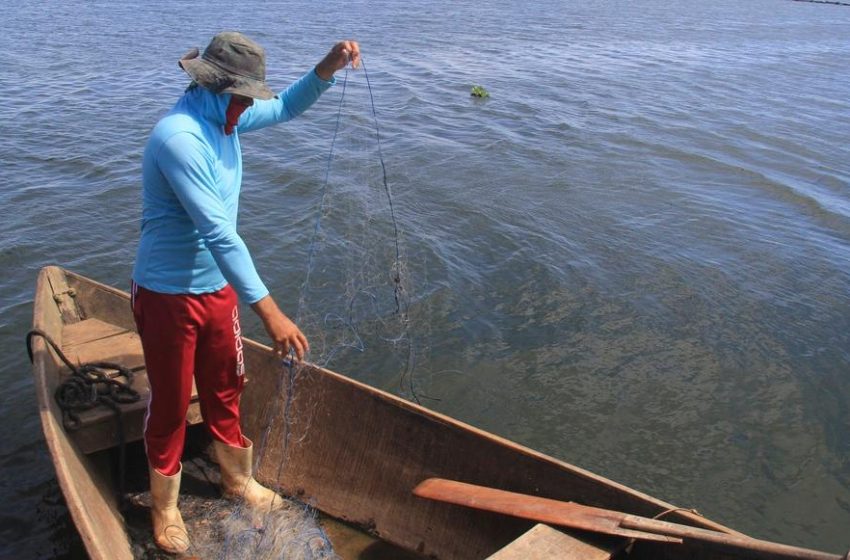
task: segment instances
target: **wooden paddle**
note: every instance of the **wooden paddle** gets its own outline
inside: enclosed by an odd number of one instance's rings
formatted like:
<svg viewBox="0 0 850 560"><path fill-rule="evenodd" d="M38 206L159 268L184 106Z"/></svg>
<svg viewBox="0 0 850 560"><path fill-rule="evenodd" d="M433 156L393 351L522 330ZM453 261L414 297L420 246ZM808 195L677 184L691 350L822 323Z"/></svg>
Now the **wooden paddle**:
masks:
<svg viewBox="0 0 850 560"><path fill-rule="evenodd" d="M432 478L421 482L413 491L416 496L473 508L571 528L645 540L680 543L684 540L700 541L720 546L755 552L762 558L814 560L844 560L842 556L755 539L746 536L730 534L647 518L610 510L511 492L444 479Z"/></svg>

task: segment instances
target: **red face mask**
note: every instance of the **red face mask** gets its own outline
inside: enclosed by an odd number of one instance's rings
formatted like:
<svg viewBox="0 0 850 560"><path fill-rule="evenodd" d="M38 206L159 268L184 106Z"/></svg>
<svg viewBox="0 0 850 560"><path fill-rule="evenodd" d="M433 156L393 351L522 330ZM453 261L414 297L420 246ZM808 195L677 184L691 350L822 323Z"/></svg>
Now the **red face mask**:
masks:
<svg viewBox="0 0 850 560"><path fill-rule="evenodd" d="M234 95L232 95L226 113L225 134L228 135L232 134L242 113L250 107L253 103L253 99L247 98L238 98Z"/></svg>

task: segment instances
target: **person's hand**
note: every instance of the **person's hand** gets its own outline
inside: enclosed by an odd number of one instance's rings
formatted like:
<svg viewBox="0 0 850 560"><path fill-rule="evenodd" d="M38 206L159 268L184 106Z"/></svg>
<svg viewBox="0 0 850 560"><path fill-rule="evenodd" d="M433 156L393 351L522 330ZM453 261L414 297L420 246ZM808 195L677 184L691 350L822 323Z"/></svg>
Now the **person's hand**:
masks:
<svg viewBox="0 0 850 560"><path fill-rule="evenodd" d="M274 344L275 353L282 358L286 357L292 349L298 361L301 361L309 350L309 345L307 339L293 321L292 321L281 312L279 312L270 318L270 320L264 322L265 327Z"/></svg>
<svg viewBox="0 0 850 560"><path fill-rule="evenodd" d="M356 41L346 40L335 44L327 55L317 65L315 70L319 77L326 81L330 80L336 71L342 69L349 63L356 69L360 64L360 50L359 45Z"/></svg>
<svg viewBox="0 0 850 560"><path fill-rule="evenodd" d="M269 336L272 340L275 353L282 358L289 354L290 350L294 351L297 358L300 362L309 350L309 345L307 339L297 326L281 311L270 295L251 305L253 309L261 318Z"/></svg>

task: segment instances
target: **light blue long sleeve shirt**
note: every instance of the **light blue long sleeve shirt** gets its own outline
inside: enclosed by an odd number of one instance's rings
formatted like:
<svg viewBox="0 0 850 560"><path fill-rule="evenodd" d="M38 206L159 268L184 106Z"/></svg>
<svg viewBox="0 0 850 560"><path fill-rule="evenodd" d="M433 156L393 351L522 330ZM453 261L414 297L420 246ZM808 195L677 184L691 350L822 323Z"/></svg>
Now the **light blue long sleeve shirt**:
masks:
<svg viewBox="0 0 850 560"><path fill-rule="evenodd" d="M225 114L231 95L215 94L201 87L188 90L171 110L153 129L143 156L143 210L140 241L133 273L134 282L147 289L166 294L194 294L214 292L231 283L243 302L251 304L265 297L269 292L257 273L246 245L237 232L237 215L242 176L242 159L238 134L293 119L310 107L334 81L323 81L314 71L310 71L280 94L276 99L258 100L242 114L232 135L224 135Z"/></svg>

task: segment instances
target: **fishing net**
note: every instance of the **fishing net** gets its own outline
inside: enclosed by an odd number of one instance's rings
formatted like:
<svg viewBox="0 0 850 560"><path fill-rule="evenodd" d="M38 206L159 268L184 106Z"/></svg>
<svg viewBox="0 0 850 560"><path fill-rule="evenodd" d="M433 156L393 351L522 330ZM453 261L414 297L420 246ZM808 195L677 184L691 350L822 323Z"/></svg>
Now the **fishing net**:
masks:
<svg viewBox="0 0 850 560"><path fill-rule="evenodd" d="M338 558L321 524L316 511L295 501L285 500L282 508L272 511L258 511L245 507L241 502L222 499L219 488L220 471L207 452L209 442L201 426L194 426L188 440L189 444L184 455L181 491L179 507L191 540L191 547L185 556L213 560L259 559L266 560L290 559L297 560L334 560ZM143 560L158 560L175 558L157 548L150 536L150 496L144 471L130 472L129 484L137 491L130 491L124 511L135 558ZM133 455L131 464L145 465L142 445L136 445L130 450Z"/></svg>
<svg viewBox="0 0 850 560"><path fill-rule="evenodd" d="M411 376L414 366L414 343L411 327L410 302L411 285L394 196L387 177L379 126L369 79L364 67L363 78L349 80L347 74L343 81L332 144L327 158L324 182L316 212L306 265L306 275L299 294L296 322L311 338L311 362L330 369L340 366L347 371L356 371L360 368L396 373L405 396L419 400Z"/></svg>

